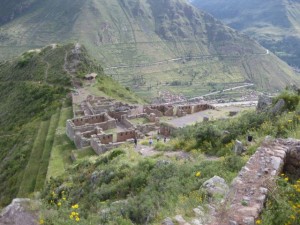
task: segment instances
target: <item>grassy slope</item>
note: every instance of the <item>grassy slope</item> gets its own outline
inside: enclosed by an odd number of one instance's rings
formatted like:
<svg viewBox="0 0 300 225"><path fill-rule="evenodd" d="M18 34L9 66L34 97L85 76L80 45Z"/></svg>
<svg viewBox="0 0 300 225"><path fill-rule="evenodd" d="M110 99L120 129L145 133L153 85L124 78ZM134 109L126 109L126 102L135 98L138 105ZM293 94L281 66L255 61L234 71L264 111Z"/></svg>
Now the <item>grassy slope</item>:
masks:
<svg viewBox="0 0 300 225"><path fill-rule="evenodd" d="M300 34L299 30L300 24L299 20L300 10L300 5L299 1L289 1L285 0L275 1L270 0L262 1L231 0L227 1L215 0L210 1L194 0L194 4L200 8L209 12L218 18L223 20L228 25L238 30L242 31L255 38L265 46L274 52L283 59L293 65L300 65L299 57L300 53Z"/></svg>
<svg viewBox="0 0 300 225"><path fill-rule="evenodd" d="M17 46L30 48L52 42L67 40L80 40L94 57L102 62L105 66L147 64L174 58L198 55L216 55L207 59L198 59L175 62L166 62L153 66L124 68L105 70L124 85L134 90L142 96L156 95L162 89L167 89L185 94L190 96L208 92L210 88L208 83L212 81L226 85L233 82L243 82L247 80L253 81L261 88L275 89L284 87L288 83L298 80L287 65L279 61L276 57L264 54L265 50L252 41L238 34L204 13L200 12L188 5L183 0L170 1L142 0L143 1L127 0L123 1L119 0L98 0L52 1L46 0L34 5L29 12L0 28L2 37L1 46ZM175 80L181 81L181 85L173 86L168 84ZM4 53L8 51L7 47L1 47ZM244 56L249 53L252 57ZM276 64L276 68L272 67Z"/></svg>
<svg viewBox="0 0 300 225"><path fill-rule="evenodd" d="M52 176L57 174L52 169L56 170L60 167L59 174L64 173L64 168L69 161L69 154L75 147L65 134L65 123L67 119L72 117L72 108L66 103L70 100L65 100L66 95L71 87L70 75L64 70L64 66L70 64L72 58L78 59L81 63L76 68L76 73L72 75L79 78L92 70L99 74L99 80L103 79L101 83L95 82L95 94L103 93L98 88L104 86L109 87L105 90L109 96L114 81L110 78L104 76L102 68L92 62L87 55L83 47L80 55L72 55L71 50L75 47L71 43L70 45L58 46L56 48L48 47L44 48L39 51L27 52L13 60L0 64L0 124L1 128L0 133L0 188L1 192L0 197L0 206L10 203L11 199L17 196L25 197L34 191L38 191L42 189L47 175ZM120 94L117 89L114 94L128 101L142 101L123 87L120 86ZM58 156L62 163L58 166L55 162L55 155L60 154L64 151L63 157ZM48 166L51 172L48 175ZM65 64L65 58L67 54L67 61ZM114 86L119 88L119 83Z"/></svg>

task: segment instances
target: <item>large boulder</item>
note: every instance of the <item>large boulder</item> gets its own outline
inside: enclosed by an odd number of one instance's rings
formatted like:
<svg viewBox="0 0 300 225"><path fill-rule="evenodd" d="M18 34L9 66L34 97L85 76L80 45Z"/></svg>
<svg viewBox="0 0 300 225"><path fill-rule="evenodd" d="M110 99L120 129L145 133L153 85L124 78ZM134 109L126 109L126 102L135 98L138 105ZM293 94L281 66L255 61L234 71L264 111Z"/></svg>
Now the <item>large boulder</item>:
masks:
<svg viewBox="0 0 300 225"><path fill-rule="evenodd" d="M4 208L0 214L0 225L37 225L38 223L38 216L37 214L38 202L32 201L29 199L24 199L18 198L13 200L11 204ZM36 208L36 210L33 209Z"/></svg>
<svg viewBox="0 0 300 225"><path fill-rule="evenodd" d="M214 199L223 198L227 193L229 189L229 187L226 183L224 179L218 176L215 176L211 178L203 183L203 188L207 191L208 195Z"/></svg>
<svg viewBox="0 0 300 225"><path fill-rule="evenodd" d="M269 109L272 104L272 98L268 96L264 95L260 95L258 101L257 107L257 111L264 111L268 109Z"/></svg>
<svg viewBox="0 0 300 225"><path fill-rule="evenodd" d="M246 150L243 145L241 141L236 140L235 143L234 149L233 150L236 155L240 155L244 152L246 151Z"/></svg>
<svg viewBox="0 0 300 225"><path fill-rule="evenodd" d="M274 105L275 106L271 108L270 111L273 115L277 115L282 113L285 107L285 101L282 99L281 99Z"/></svg>

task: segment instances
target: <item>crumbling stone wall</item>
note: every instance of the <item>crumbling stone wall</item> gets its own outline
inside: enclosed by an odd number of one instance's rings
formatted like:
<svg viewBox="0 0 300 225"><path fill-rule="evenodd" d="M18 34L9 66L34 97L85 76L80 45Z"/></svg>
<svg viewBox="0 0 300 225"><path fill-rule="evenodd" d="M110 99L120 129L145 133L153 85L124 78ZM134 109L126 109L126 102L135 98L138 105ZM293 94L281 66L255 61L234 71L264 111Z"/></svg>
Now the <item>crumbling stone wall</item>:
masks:
<svg viewBox="0 0 300 225"><path fill-rule="evenodd" d="M275 186L276 182L275 178L282 172L284 167L289 168L291 164L295 168L299 169L300 163L299 164L300 154L300 140L286 139L279 139L273 140L268 137L252 156L247 163L242 169L238 175L233 181L228 194L223 205L219 206L219 210L210 225L226 225L230 224L237 225L254 225L264 207L264 204L266 200L269 189L267 188Z"/></svg>
<svg viewBox="0 0 300 225"><path fill-rule="evenodd" d="M117 142L124 142L128 140L129 139L135 138L137 136L135 130L130 130L126 131L117 133Z"/></svg>
<svg viewBox="0 0 300 225"><path fill-rule="evenodd" d="M96 136L102 144L108 144L113 142L113 134L103 134L105 133L97 135Z"/></svg>
<svg viewBox="0 0 300 225"><path fill-rule="evenodd" d="M178 106L178 110L180 110L186 113L187 114L192 114L192 109L194 108L190 105L186 105L182 106Z"/></svg>
<svg viewBox="0 0 300 225"><path fill-rule="evenodd" d="M134 125L127 119L126 115L123 115L121 118L120 122L123 126L127 128L127 129L134 128Z"/></svg>
<svg viewBox="0 0 300 225"><path fill-rule="evenodd" d="M80 149L86 147L88 147L90 144L90 139L83 136L82 133L78 132L75 135L74 141L76 148Z"/></svg>
<svg viewBox="0 0 300 225"><path fill-rule="evenodd" d="M113 119L109 117L106 113L101 113L103 114L99 114L91 116L86 116L72 119L72 123L73 122L75 126L81 126L87 124L91 124L102 123L110 120Z"/></svg>
<svg viewBox="0 0 300 225"><path fill-rule="evenodd" d="M67 120L66 131L67 135L70 139L74 141L75 137L75 134L78 132L82 133L91 131L90 132L94 131L97 127L101 128L105 130L116 128L116 120L111 118L105 113L99 115L89 116L77 118L71 120Z"/></svg>
<svg viewBox="0 0 300 225"><path fill-rule="evenodd" d="M160 127L160 131L159 129L160 134L167 137L173 134L173 132L177 129L175 128L170 125L165 124L161 124Z"/></svg>
<svg viewBox="0 0 300 225"><path fill-rule="evenodd" d="M109 116L120 121L122 120L122 117L128 115L128 111L121 111L119 112L112 111L108 112Z"/></svg>
<svg viewBox="0 0 300 225"><path fill-rule="evenodd" d="M160 111L156 109L152 109L151 107L147 106L144 107L144 112L149 115L150 114L152 113L156 115L156 117L162 117L163 115L164 114Z"/></svg>
<svg viewBox="0 0 300 225"><path fill-rule="evenodd" d="M207 104L196 104L198 105L194 105L193 108L193 113L198 113L196 112L204 111L210 109L215 109L215 107L211 105Z"/></svg>

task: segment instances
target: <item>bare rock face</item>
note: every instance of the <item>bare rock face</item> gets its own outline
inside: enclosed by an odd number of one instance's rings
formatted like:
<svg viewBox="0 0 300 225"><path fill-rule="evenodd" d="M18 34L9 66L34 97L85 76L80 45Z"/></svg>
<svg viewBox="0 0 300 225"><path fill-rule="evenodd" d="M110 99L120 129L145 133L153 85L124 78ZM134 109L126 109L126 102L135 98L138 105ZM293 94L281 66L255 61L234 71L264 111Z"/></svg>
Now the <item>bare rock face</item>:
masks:
<svg viewBox="0 0 300 225"><path fill-rule="evenodd" d="M12 201L12 203L2 210L1 214L0 215L0 225L37 225L38 223L38 217L36 212L32 211L32 206L33 202L29 199L25 199L17 198Z"/></svg>

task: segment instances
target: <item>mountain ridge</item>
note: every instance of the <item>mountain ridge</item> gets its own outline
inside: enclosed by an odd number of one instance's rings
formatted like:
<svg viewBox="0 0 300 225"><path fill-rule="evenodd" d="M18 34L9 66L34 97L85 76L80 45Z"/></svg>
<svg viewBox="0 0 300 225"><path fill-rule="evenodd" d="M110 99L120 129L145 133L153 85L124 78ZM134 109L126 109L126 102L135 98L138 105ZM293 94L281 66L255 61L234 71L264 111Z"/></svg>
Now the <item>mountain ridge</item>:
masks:
<svg viewBox="0 0 300 225"><path fill-rule="evenodd" d="M249 1L241 0L243 1L231 0L227 1L213 0L211 1L195 0L191 2L199 8L207 11L216 17L220 19L226 24L256 39L264 46L274 52L282 59L286 61L291 65L299 67L300 63L299 59L300 53L300 24L299 20L300 12L300 2L297 0L286 0Z"/></svg>
<svg viewBox="0 0 300 225"><path fill-rule="evenodd" d="M219 21L182 0L166 0L162 1L152 0L99 0L47 1L37 1L31 9L10 22L0 27L0 44L5 54L15 54L28 46L38 46L56 42L78 41L84 44L91 55L105 67L110 69L105 72L124 85L129 87L141 96L157 96L161 89L181 93L189 97L193 97L212 91L209 82L215 82L220 89L228 87L233 82L242 82L249 80L257 85L258 89L276 90L284 87L288 84L299 82L298 78L290 68L271 54L265 55L266 50L245 36L224 25ZM130 65L126 68L111 68L119 65ZM182 60L177 61L167 60L181 58ZM162 61L166 63L154 64L153 63ZM151 66L133 66L142 64ZM171 85L175 80L177 85Z"/></svg>

